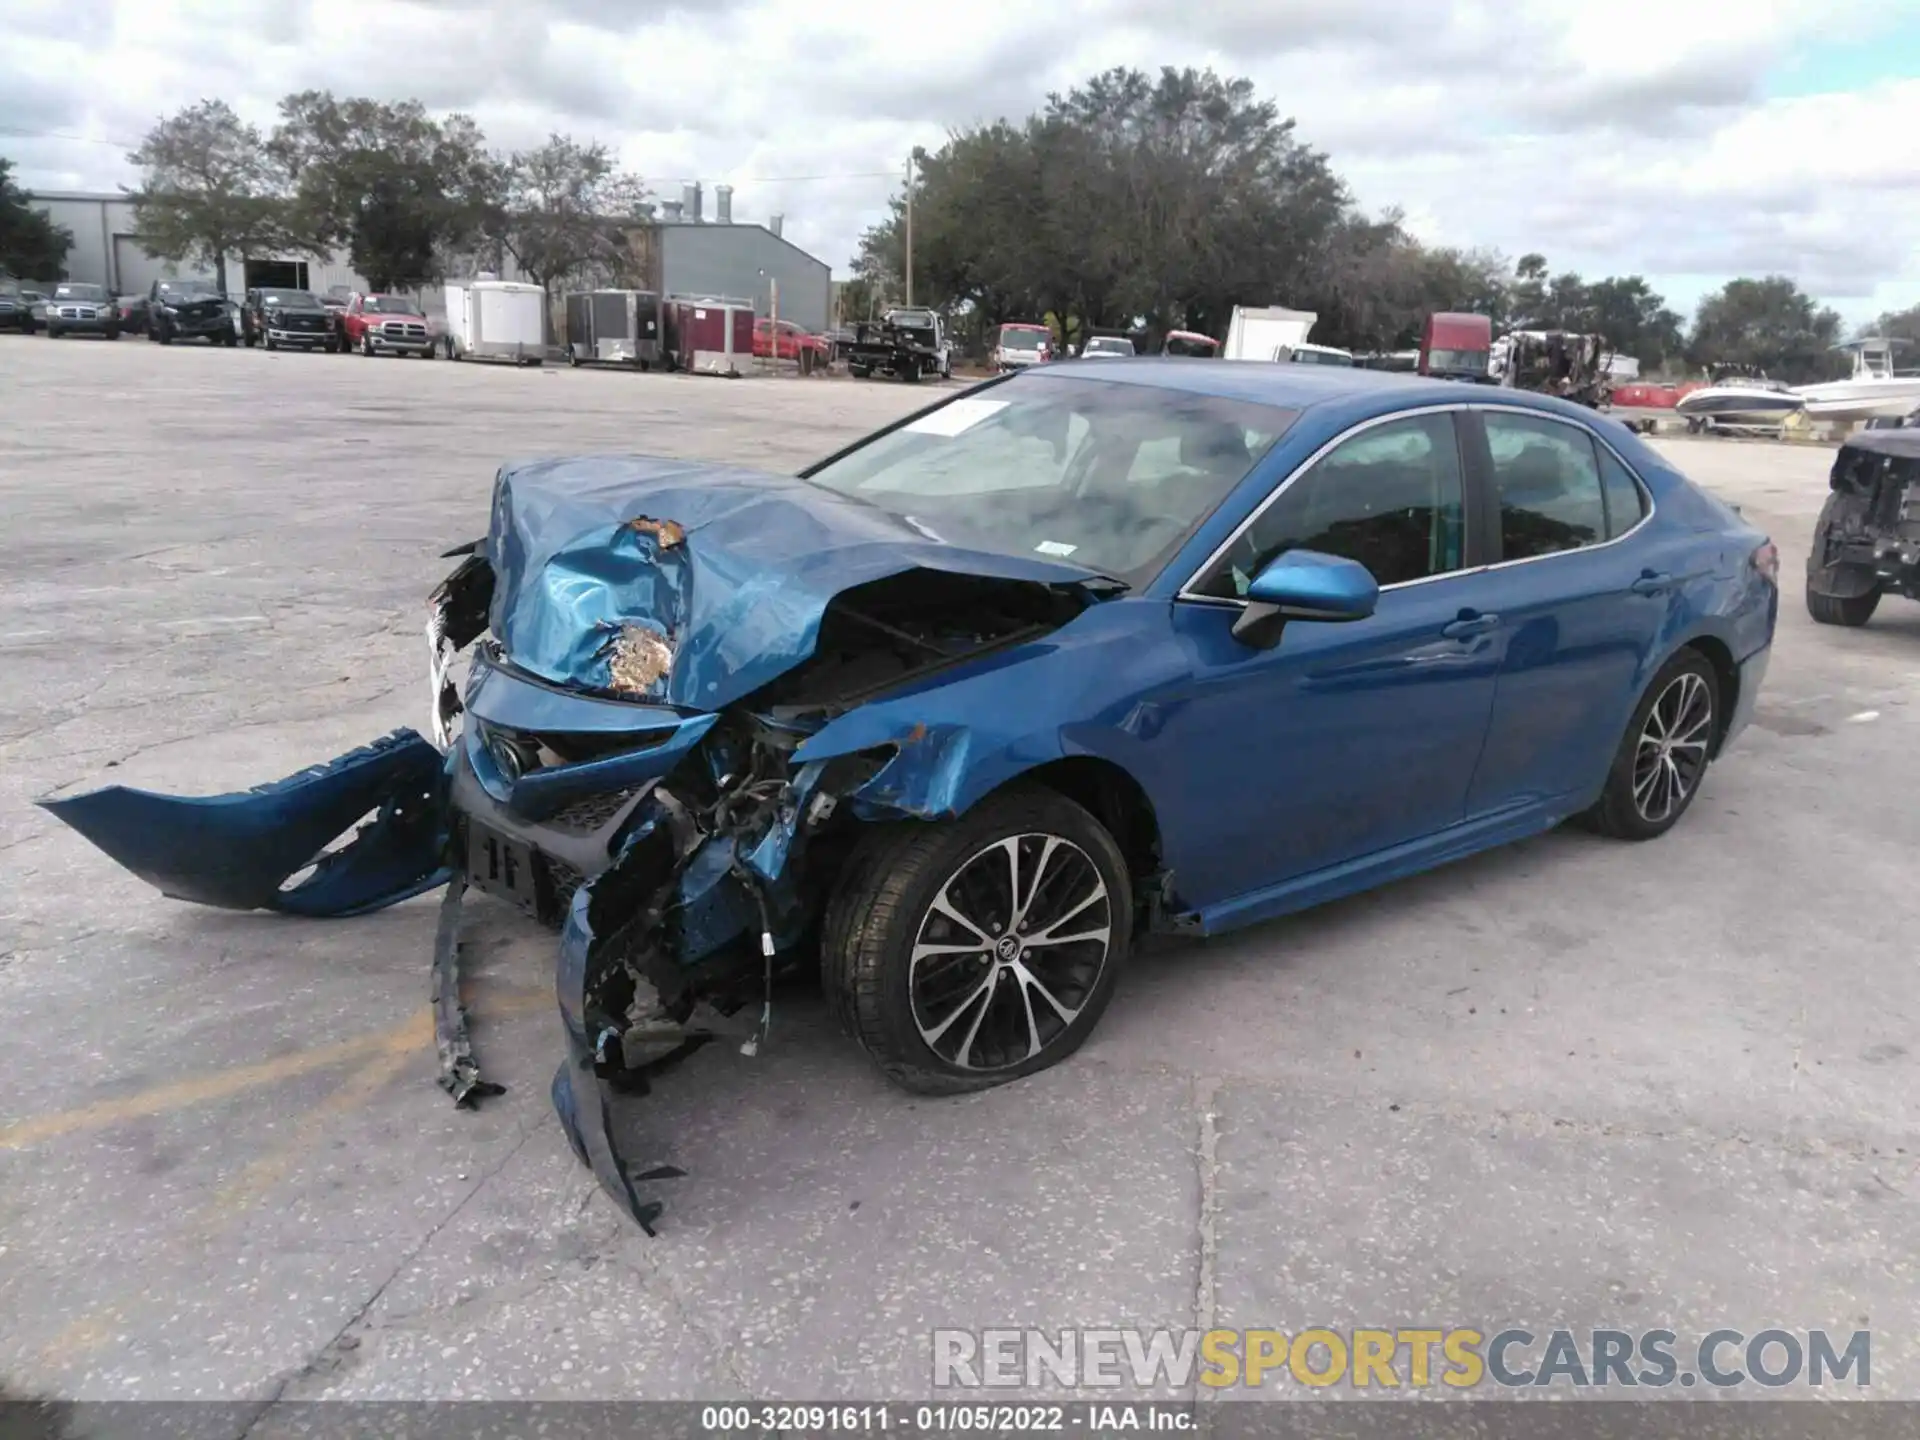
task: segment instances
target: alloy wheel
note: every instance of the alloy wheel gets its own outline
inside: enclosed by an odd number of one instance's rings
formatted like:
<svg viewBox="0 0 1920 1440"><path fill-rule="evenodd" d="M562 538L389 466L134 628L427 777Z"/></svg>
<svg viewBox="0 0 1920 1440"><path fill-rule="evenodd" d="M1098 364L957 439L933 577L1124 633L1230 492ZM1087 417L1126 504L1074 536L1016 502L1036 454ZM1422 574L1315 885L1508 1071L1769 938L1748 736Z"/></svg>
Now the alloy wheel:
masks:
<svg viewBox="0 0 1920 1440"><path fill-rule="evenodd" d="M1053 834L1025 833L998 840L964 861L940 888L921 921L911 953L908 983L913 1020L922 1041L946 1064L973 1072L1006 1071L1026 1064L1065 1035L1095 991L1112 949L1114 916L1107 887L1093 859L1075 842Z"/></svg>
<svg viewBox="0 0 1920 1440"><path fill-rule="evenodd" d="M1650 709L1636 745L1633 774L1633 802L1640 817L1649 824L1661 824L1687 801L1706 767L1713 723L1713 701L1705 678L1691 671L1678 674L1662 691Z"/></svg>

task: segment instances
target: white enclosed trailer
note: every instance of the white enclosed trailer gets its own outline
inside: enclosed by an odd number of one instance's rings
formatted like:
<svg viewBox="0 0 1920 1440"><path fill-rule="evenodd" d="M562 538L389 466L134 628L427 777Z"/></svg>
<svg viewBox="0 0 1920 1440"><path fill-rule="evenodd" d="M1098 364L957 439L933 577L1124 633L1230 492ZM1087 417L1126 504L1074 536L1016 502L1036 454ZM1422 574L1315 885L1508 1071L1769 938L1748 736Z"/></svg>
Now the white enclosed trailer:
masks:
<svg viewBox="0 0 1920 1440"><path fill-rule="evenodd" d="M1291 350L1305 342L1318 314L1284 308L1235 306L1231 319L1229 331L1222 354L1224 359L1272 361L1289 359Z"/></svg>
<svg viewBox="0 0 1920 1440"><path fill-rule="evenodd" d="M472 358L510 361L518 365L540 365L546 357L547 294L540 286L482 276L473 280L448 282L445 286L447 321L445 344L448 357L455 360Z"/></svg>

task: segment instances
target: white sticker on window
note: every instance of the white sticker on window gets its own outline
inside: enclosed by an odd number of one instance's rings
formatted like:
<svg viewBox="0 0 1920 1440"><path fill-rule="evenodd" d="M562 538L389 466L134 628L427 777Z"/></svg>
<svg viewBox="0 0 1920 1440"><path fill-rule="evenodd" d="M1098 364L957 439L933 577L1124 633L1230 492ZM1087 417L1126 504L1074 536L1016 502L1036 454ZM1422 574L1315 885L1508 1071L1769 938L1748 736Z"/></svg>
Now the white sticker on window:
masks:
<svg viewBox="0 0 1920 1440"><path fill-rule="evenodd" d="M1036 552L1046 555L1060 557L1069 556L1079 548L1073 544L1048 540L1040 543L1034 547Z"/></svg>
<svg viewBox="0 0 1920 1440"><path fill-rule="evenodd" d="M1005 409L1010 402L990 399L965 398L954 401L902 427L909 433L931 434L950 437L958 435L987 419L999 411Z"/></svg>

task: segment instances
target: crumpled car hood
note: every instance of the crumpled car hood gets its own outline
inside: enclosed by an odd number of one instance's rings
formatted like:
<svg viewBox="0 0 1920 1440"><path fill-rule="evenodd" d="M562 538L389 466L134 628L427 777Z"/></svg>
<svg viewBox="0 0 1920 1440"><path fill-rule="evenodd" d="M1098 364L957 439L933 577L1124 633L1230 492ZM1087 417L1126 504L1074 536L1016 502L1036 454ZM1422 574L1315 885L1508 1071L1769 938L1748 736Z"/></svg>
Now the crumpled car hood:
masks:
<svg viewBox="0 0 1920 1440"><path fill-rule="evenodd" d="M825 607L841 591L917 568L1054 585L1113 585L1103 576L1059 561L1004 555L938 540L889 513L791 477L741 468L640 456L600 456L510 464L497 473L487 554L495 577L488 621L508 663L544 680L705 711L730 705L805 661L813 653ZM643 649L663 641L671 662L627 668L616 682L616 666L634 647L636 628Z"/></svg>

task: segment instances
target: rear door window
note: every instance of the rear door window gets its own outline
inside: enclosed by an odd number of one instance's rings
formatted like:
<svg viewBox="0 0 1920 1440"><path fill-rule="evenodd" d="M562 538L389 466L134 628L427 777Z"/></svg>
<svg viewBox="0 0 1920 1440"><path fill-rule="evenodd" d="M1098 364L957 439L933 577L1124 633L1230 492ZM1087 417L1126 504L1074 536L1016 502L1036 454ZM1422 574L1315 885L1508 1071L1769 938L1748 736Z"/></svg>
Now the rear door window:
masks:
<svg viewBox="0 0 1920 1440"><path fill-rule="evenodd" d="M1484 424L1492 462L1492 476L1499 505L1502 560L1533 558L1599 543L1608 538L1609 530L1601 478L1593 441L1585 428L1543 417L1492 411L1484 412Z"/></svg>
<svg viewBox="0 0 1920 1440"><path fill-rule="evenodd" d="M1607 447L1596 442L1600 474L1606 510L1608 539L1617 538L1631 530L1645 517L1647 505L1645 495L1636 479L1621 461Z"/></svg>

